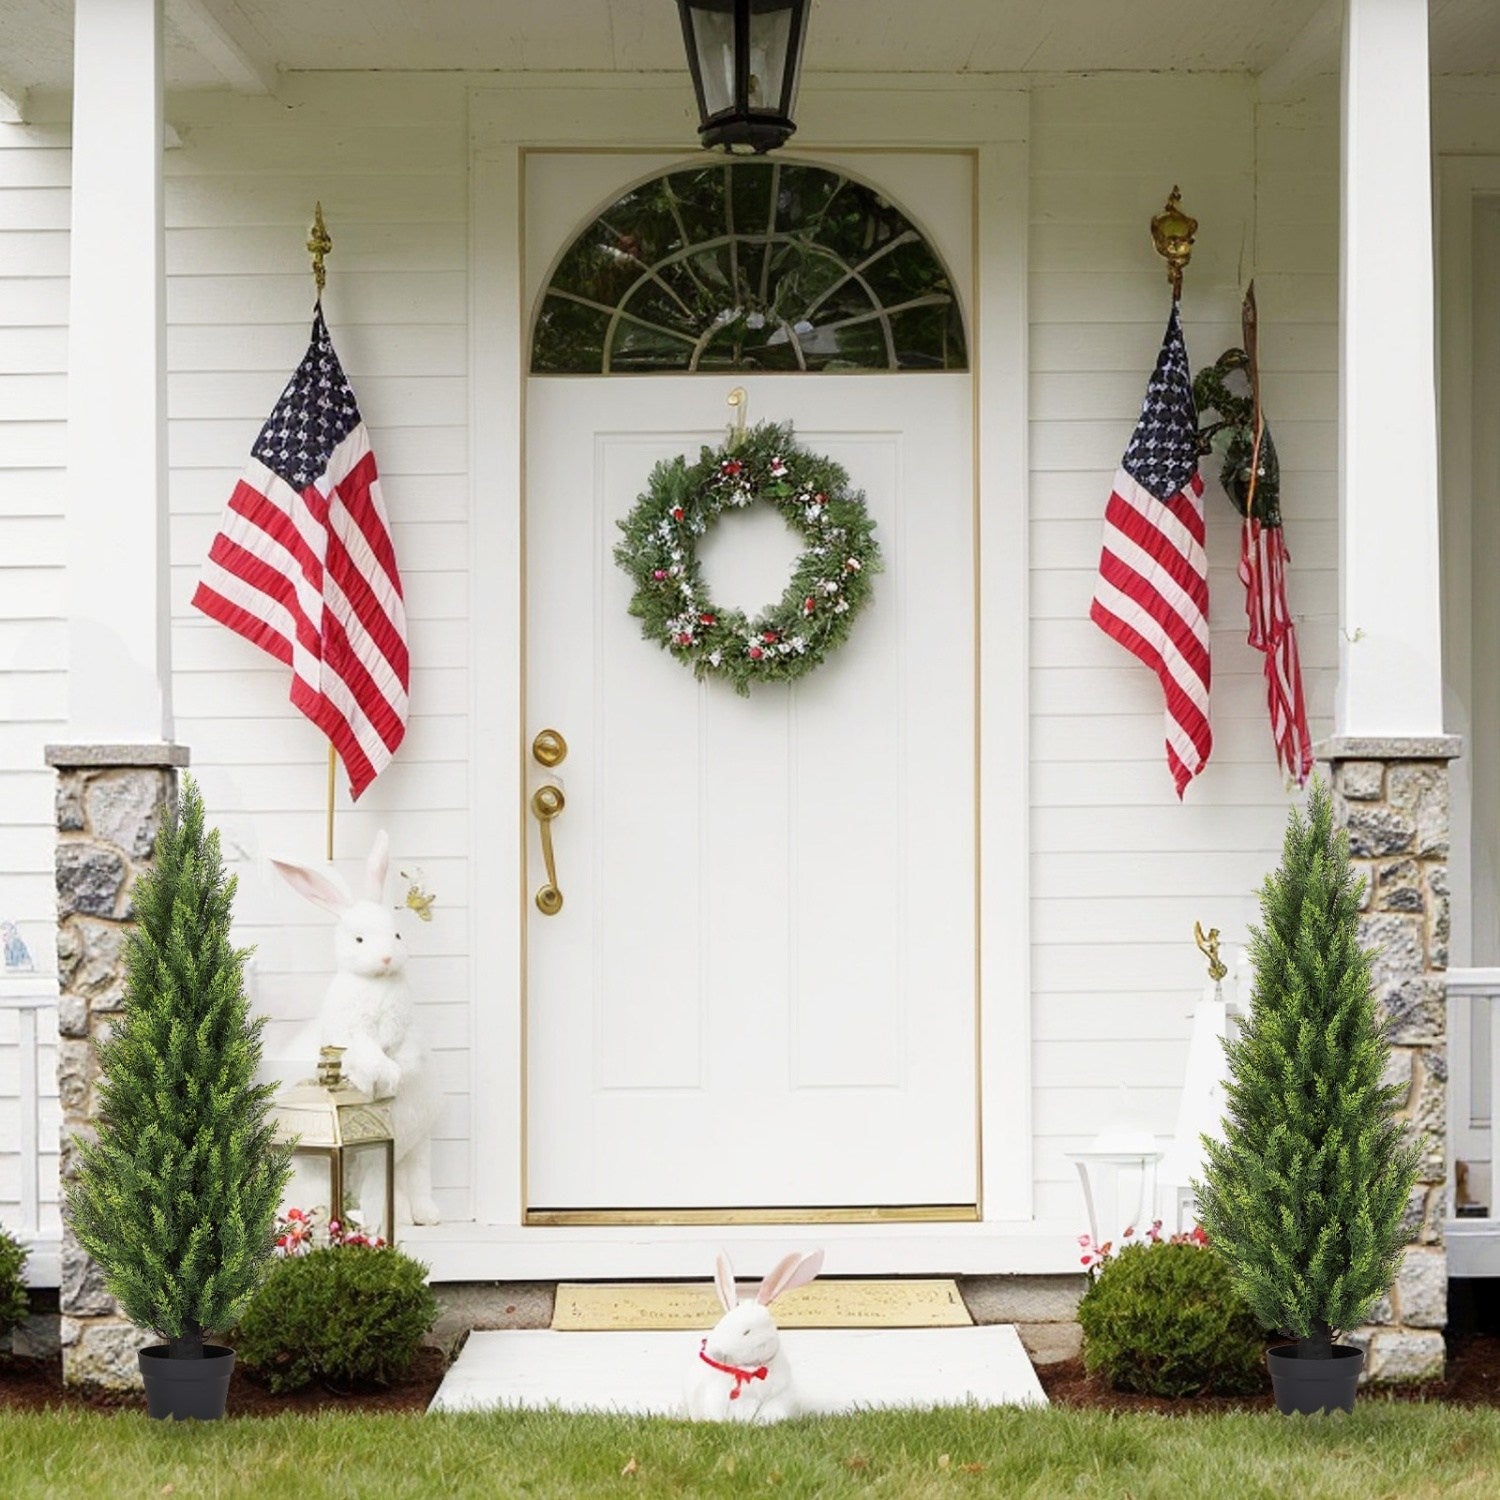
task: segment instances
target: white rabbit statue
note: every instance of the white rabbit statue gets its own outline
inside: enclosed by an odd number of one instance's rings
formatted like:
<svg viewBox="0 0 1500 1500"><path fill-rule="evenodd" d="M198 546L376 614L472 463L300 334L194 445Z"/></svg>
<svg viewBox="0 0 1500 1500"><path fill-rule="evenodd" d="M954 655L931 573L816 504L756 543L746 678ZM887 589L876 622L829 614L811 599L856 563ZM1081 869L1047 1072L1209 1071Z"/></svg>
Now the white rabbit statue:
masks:
<svg viewBox="0 0 1500 1500"><path fill-rule="evenodd" d="M331 879L310 868L273 859L272 863L296 892L339 917L334 939L337 971L329 983L317 1025L319 1044L344 1046L343 1069L356 1087L378 1098L394 1096L395 1210L397 1223L436 1224L440 1218L431 1189L431 1137L440 1103L426 1048L419 1032L412 994L405 975L406 953L395 910L383 900L390 851L386 831L380 830L366 861L366 897L356 900Z"/></svg>
<svg viewBox="0 0 1500 1500"><path fill-rule="evenodd" d="M778 1296L817 1277L825 1255L821 1249L809 1254L790 1253L762 1280L753 1301L739 1301L730 1260L722 1252L716 1259L715 1287L725 1313L701 1343L685 1379L685 1405L690 1419L768 1423L796 1416L804 1409L787 1358L781 1351L780 1334L769 1307Z"/></svg>

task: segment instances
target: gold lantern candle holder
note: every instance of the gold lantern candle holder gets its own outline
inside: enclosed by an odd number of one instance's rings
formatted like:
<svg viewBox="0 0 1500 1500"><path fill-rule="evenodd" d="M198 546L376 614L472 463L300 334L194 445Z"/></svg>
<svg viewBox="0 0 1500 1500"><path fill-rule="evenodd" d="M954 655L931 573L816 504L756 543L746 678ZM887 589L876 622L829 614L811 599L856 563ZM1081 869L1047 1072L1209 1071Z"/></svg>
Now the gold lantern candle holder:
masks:
<svg viewBox="0 0 1500 1500"><path fill-rule="evenodd" d="M293 1145L292 1172L282 1206L283 1217L289 1207L326 1209L324 1232L331 1219L346 1225L351 1215L357 1217L360 1232L395 1244L393 1123L389 1101L376 1101L341 1075L342 1047L320 1047L317 1077L297 1084L276 1095L270 1115L277 1142Z"/></svg>

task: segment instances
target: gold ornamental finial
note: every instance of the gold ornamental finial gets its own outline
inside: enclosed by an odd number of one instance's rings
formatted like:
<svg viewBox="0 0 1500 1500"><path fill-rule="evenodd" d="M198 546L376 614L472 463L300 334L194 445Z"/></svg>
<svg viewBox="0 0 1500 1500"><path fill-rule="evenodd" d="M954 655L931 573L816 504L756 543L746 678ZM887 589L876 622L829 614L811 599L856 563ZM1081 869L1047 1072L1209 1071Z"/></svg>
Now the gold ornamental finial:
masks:
<svg viewBox="0 0 1500 1500"><path fill-rule="evenodd" d="M1167 260L1174 301L1180 299L1183 269L1190 261L1198 221L1183 211L1180 204L1180 190L1175 184L1162 211L1151 219L1151 233L1156 252Z"/></svg>
<svg viewBox="0 0 1500 1500"><path fill-rule="evenodd" d="M317 1074L318 1084L332 1089L341 1086L345 1081L341 1069L341 1060L346 1048L339 1046L325 1045L320 1047Z"/></svg>
<svg viewBox="0 0 1500 1500"><path fill-rule="evenodd" d="M1211 928L1205 936L1201 923L1195 921L1194 931L1196 946L1209 959L1209 976L1216 984L1228 975L1228 967L1222 961L1219 955L1219 929Z"/></svg>
<svg viewBox="0 0 1500 1500"><path fill-rule="evenodd" d="M312 268L318 295L320 300L326 284L325 258L334 246L326 227L321 202L317 201L315 209L315 217L306 246L312 257Z"/></svg>

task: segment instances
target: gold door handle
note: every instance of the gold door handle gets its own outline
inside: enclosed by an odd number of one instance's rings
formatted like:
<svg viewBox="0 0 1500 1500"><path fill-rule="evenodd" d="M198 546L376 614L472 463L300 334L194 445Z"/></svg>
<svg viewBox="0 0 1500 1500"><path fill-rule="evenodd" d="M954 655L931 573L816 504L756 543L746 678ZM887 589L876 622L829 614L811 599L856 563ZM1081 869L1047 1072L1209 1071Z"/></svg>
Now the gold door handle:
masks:
<svg viewBox="0 0 1500 1500"><path fill-rule="evenodd" d="M556 915L563 907L563 896L557 884L555 860L551 823L564 810L565 800L561 787L549 784L539 788L531 798L531 811L538 820L547 880L536 892L535 900L538 908L544 915Z"/></svg>

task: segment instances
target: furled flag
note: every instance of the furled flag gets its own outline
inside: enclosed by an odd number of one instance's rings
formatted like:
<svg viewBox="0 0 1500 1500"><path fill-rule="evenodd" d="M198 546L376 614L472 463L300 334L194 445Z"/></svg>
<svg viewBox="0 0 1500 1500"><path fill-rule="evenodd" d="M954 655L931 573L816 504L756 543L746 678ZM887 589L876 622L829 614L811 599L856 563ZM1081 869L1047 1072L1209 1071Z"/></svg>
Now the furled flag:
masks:
<svg viewBox="0 0 1500 1500"><path fill-rule="evenodd" d="M195 606L291 667L290 701L327 735L343 762L356 800L390 760L404 737L408 713L409 666L403 593L372 449L351 387L339 363L319 304L314 315L309 348L262 429L230 500L192 601Z"/></svg>
<svg viewBox="0 0 1500 1500"><path fill-rule="evenodd" d="M1229 349L1195 380L1195 395L1200 409L1216 411L1219 420L1205 426L1199 444L1205 453L1216 434L1228 432L1220 481L1242 515L1241 555L1238 572L1245 589L1249 644L1263 654L1269 718L1279 764L1298 786L1305 785L1314 765L1295 628L1288 604L1286 588L1287 553L1279 501L1279 460L1261 408L1258 371L1256 308L1253 283L1246 293L1242 310L1244 348ZM1245 397L1231 394L1226 386L1227 377L1235 371L1243 373L1250 391Z"/></svg>
<svg viewBox="0 0 1500 1500"><path fill-rule="evenodd" d="M1090 618L1156 673L1165 697L1165 751L1179 799L1190 780L1206 767L1212 742L1209 718L1210 661L1209 605L1202 480L1198 472L1197 419L1178 304L1174 300L1161 351L1149 382L1141 414L1117 472L1106 510L1103 544Z"/></svg>

